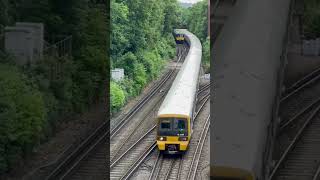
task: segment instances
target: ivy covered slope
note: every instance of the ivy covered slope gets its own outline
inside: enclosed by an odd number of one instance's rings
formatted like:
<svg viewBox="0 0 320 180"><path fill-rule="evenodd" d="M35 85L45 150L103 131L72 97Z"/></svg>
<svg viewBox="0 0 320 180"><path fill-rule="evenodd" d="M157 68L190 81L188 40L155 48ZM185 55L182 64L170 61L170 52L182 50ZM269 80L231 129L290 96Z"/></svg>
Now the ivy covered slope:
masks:
<svg viewBox="0 0 320 180"><path fill-rule="evenodd" d="M44 24L45 30L45 37L49 37L52 35L72 35L72 55L67 57L60 58L52 57L45 55L43 59L29 67L29 66L22 67L15 64L11 56L0 53L0 173L8 171L16 163L29 154L41 141L45 141L52 136L58 123L60 123L67 116L78 114L87 110L90 106L103 98L106 91L106 79L109 74L108 63L107 44L108 40L107 11L105 5L83 0L0 0L0 31L7 25L13 25L17 22L40 22Z"/></svg>
<svg viewBox="0 0 320 180"><path fill-rule="evenodd" d="M144 86L149 82L159 76L160 71L164 66L165 62L174 57L175 53L175 43L172 34L174 28L182 26L182 15L183 11L176 0L129 0L111 0L111 25L112 29L111 36L111 68L123 68L125 72L125 79L119 82L111 82L111 112L117 112L124 104L129 99L139 94Z"/></svg>

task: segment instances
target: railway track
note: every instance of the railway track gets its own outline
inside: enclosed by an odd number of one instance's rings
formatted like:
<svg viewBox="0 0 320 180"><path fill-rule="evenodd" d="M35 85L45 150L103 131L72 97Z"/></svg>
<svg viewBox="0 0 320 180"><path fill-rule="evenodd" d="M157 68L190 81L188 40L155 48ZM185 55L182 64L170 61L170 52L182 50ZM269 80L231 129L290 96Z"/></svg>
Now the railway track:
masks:
<svg viewBox="0 0 320 180"><path fill-rule="evenodd" d="M197 144L196 147L191 163L191 165L188 172L187 179L195 180L196 178L198 168L200 160L200 159L205 142L207 135L209 131L210 125L210 115L209 115L206 120L204 126Z"/></svg>
<svg viewBox="0 0 320 180"><path fill-rule="evenodd" d="M125 128L119 129L117 133L113 134L110 138L110 154L111 163L112 165L118 155L123 153L143 135L143 134L155 124L155 119L154 114L161 104L160 104L163 100L170 87L170 84L167 84L165 88L164 86L162 89L163 90L159 98L156 98L156 100L151 100L151 102L148 102L148 107L149 105L150 109L146 108L145 112L138 112L141 113L146 114L145 116L141 117L133 118L130 120L130 124L127 124ZM180 46L178 50L178 56L179 54L178 62L184 59L183 55L187 52L187 48L185 47Z"/></svg>
<svg viewBox="0 0 320 180"><path fill-rule="evenodd" d="M95 132L84 141L68 156L59 164L53 169L45 179L47 180L56 179L84 179L88 178L97 177L94 179L104 179L107 175L106 169L107 161L108 157L105 157L107 151L108 146L107 141L110 135L111 138L115 136L140 109L151 100L154 95L160 90L175 73L175 68L166 73L163 77L151 90L146 96L142 99L120 120L114 125L110 128L109 122L106 122L99 127ZM182 61L182 57L178 57L178 61Z"/></svg>
<svg viewBox="0 0 320 180"><path fill-rule="evenodd" d="M154 125L149 129L147 133L142 136L137 140L129 147L123 148L127 150L121 154L117 159L113 161L110 167L111 170L110 175L110 179L128 179L135 171L140 165L147 157L149 155L154 151L156 147L155 143L156 135L156 126ZM200 109L196 114L196 116L204 105L208 100L210 96L206 95L204 96L208 96L206 100L201 104ZM147 148L148 146L147 151L142 151ZM164 171L160 171L161 173Z"/></svg>
<svg viewBox="0 0 320 180"><path fill-rule="evenodd" d="M200 152L201 153L200 158L198 162L197 168L196 171L196 175L194 179L198 180L199 179L210 179L210 134L209 130L206 135L205 141L203 145L203 147Z"/></svg>
<svg viewBox="0 0 320 180"><path fill-rule="evenodd" d="M304 77L300 80L295 83L290 87L288 89L285 93L285 95L281 98L280 103L280 108L279 110L281 119L282 119L280 123L283 124L295 116L296 112L308 106L314 102L320 91L320 68Z"/></svg>
<svg viewBox="0 0 320 180"><path fill-rule="evenodd" d="M161 154L159 154L155 164L153 167L151 174L149 177L149 180L156 180L161 179L167 180L171 179L176 180L174 179L179 179L180 177L182 162L182 156L175 156L175 157L167 155Z"/></svg>
<svg viewBox="0 0 320 180"><path fill-rule="evenodd" d="M135 118L131 119L129 124L127 124L125 128L123 128L116 133L115 135L110 138L110 162L113 163L115 159L118 155L123 153L129 147L136 142L137 139L143 135L143 133L155 124L155 114L156 110L160 107L161 103L163 100L170 87L168 83L167 86L163 89L165 89L160 95L159 97L155 98L148 103L148 107L144 108L140 113L145 114L144 116L138 116Z"/></svg>
<svg viewBox="0 0 320 180"><path fill-rule="evenodd" d="M164 180L171 179L185 179L183 172L188 172L182 169L187 169L193 165L198 166L201 153L204 143L205 138L208 133L209 127L206 126L211 122L208 117L206 118L200 117L200 112L202 112L210 97L209 92L203 96L201 101L198 100L198 106L197 110L195 114L195 121L194 132L191 139L187 153L182 155L174 156L167 155L161 154L156 154L157 157L152 169L151 173L149 176L149 180L154 179L158 180L166 179ZM195 174L189 174L193 176Z"/></svg>
<svg viewBox="0 0 320 180"><path fill-rule="evenodd" d="M133 174L146 159L156 148L155 140L156 138L156 130L154 125L145 135L140 137L131 147L127 148L126 152L121 155L118 159L111 164L111 168L110 179L129 179ZM163 159L163 155L159 156L157 162L159 164L168 163L172 168L166 169L171 171L163 171L159 167L153 170L153 172L159 174L156 176L162 176L170 178L175 177L180 174L178 169L172 169L173 167L177 168L177 165L182 163L176 162L172 162L171 163L172 159ZM209 99L209 93L203 95L208 98L203 100L201 104L200 103L200 108L196 114L196 116L204 105ZM142 150L147 149L146 152ZM164 174L164 172L169 172ZM166 167L168 166L163 166Z"/></svg>
<svg viewBox="0 0 320 180"><path fill-rule="evenodd" d="M319 174L320 168L320 150L319 152L320 144L320 103L319 101L316 103L303 113L300 115L304 117L304 120L300 122L299 126L295 126L296 133L294 135L288 146L282 155L280 159L273 170L269 180L288 179L293 180L297 179L302 180L317 180L320 178Z"/></svg>
<svg viewBox="0 0 320 180"><path fill-rule="evenodd" d="M290 179L314 180L319 179L320 167L320 156L319 152L320 144L320 132L319 112L320 106L320 98L318 95L320 91L320 69L317 69L295 83L285 91L284 96L281 100L280 116L284 119L280 123L280 130L277 138L279 158L270 176L269 180L278 179Z"/></svg>

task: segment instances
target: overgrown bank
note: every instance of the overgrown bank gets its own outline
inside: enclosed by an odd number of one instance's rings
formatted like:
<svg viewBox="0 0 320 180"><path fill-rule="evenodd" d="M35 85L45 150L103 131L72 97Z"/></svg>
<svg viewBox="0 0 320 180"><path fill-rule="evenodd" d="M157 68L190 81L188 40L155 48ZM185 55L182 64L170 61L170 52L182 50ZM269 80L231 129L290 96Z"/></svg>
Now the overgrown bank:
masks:
<svg viewBox="0 0 320 180"><path fill-rule="evenodd" d="M17 66L11 56L3 55L0 58L0 169L1 173L8 171L16 163L32 152L35 147L52 136L58 123L64 120L66 116L81 113L85 111L93 104L97 101L102 99L106 90L106 81L108 74L107 33L108 33L107 24L107 11L105 5L83 0L74 1L72 0L30 0L22 1L4 0L0 2L0 25L13 25L16 21L29 22L39 22L44 23L45 29L45 38L49 37L53 35L72 35L72 54L64 57L46 56L42 59L31 66Z"/></svg>
<svg viewBox="0 0 320 180"><path fill-rule="evenodd" d="M111 0L111 25L112 29L111 36L111 68L123 68L125 73L125 79L119 82L111 81L111 112L117 112L129 99L138 95L148 82L158 77L160 72L163 68L166 61L173 58L175 54L175 43L172 34L174 27L181 27L182 18L182 10L176 0L151 1L137 0L128 1L122 0Z"/></svg>
<svg viewBox="0 0 320 180"><path fill-rule="evenodd" d="M208 31L208 2L207 0L203 0L201 1L186 9L185 9L183 17L184 17L184 23L188 30L196 35L200 40L202 44L203 51L202 60L202 64L206 73L210 73L210 41Z"/></svg>
<svg viewBox="0 0 320 180"><path fill-rule="evenodd" d="M117 112L129 99L138 95L146 84L158 76L166 61L173 58L175 54L175 44L172 32L174 28L186 28L197 35L201 41L203 46L203 65L207 74L210 68L209 51L210 45L207 32L208 32L207 25L208 20L207 15L207 1L202 1L187 9L181 7L176 0L151 1L137 0L130 1L120 0L111 0L112 31L111 36L111 68L123 68L125 73L125 79L119 82L111 81L111 112Z"/></svg>

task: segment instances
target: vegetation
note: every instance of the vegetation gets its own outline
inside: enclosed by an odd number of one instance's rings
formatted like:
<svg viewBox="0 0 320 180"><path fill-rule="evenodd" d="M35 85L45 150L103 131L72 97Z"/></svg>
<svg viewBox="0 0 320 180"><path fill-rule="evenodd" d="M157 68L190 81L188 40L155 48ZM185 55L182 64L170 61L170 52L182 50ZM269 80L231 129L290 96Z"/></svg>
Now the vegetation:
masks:
<svg viewBox="0 0 320 180"><path fill-rule="evenodd" d="M210 72L210 41L208 33L208 1L204 0L195 4L191 7L187 9L184 13L185 20L183 22L189 31L194 33L200 40L202 42L203 50L203 56L202 61L204 68L205 72L208 73Z"/></svg>
<svg viewBox="0 0 320 180"><path fill-rule="evenodd" d="M15 66L3 64L0 64L0 121L1 119L0 128L0 150L1 154L0 159L0 170L2 171L6 169L11 165L12 161L18 158L20 154L30 152L33 146L38 143L43 133L43 129L46 124L47 115L42 94L40 92L35 84L19 70Z"/></svg>
<svg viewBox="0 0 320 180"><path fill-rule="evenodd" d="M151 0L147 1L143 0L133 0L129 1L125 0L111 0L111 24L112 29L111 36L111 68L124 68L125 74L125 79L120 82L111 82L111 97L111 112L116 112L122 107L122 94L124 94L124 99L125 101L139 94L145 85L150 81L158 77L166 61L175 56L175 43L172 34L174 27L179 27L182 20L181 15L182 11L176 0L165 0L161 1Z"/></svg>
<svg viewBox="0 0 320 180"><path fill-rule="evenodd" d="M181 7L176 0L165 0L161 1L151 0L147 1L141 0L134 0L130 1L124 0L111 0L111 20L112 24L111 43L111 68L123 68L125 72L125 79L119 82L112 82L111 95L111 112L116 112L122 107L123 103L122 93L124 96L124 102L139 94L145 85L150 81L158 77L167 60L173 57L175 53L175 43L172 34L174 28L187 28L192 32L199 37L203 45L203 63L206 72L209 72L210 64L209 56L210 50L210 45L207 32L207 1L202 1L187 9Z"/></svg>
<svg viewBox="0 0 320 180"><path fill-rule="evenodd" d="M42 60L31 66L20 66L16 65L10 56L0 56L0 156L0 172L4 172L10 169L15 162L32 152L35 146L50 136L54 131L58 121L67 115L84 112L90 106L102 98L106 88L106 81L108 74L108 55L106 51L108 42L107 35L108 31L107 27L107 14L105 5L99 4L92 1L80 0L26 0L22 1L10 0L0 0L0 29L7 25L14 25L16 21L39 22L45 23L45 38L50 37L52 35L72 35L72 53L70 56L60 57L46 55Z"/></svg>
<svg viewBox="0 0 320 180"><path fill-rule="evenodd" d="M303 27L305 38L310 39L314 39L320 37L320 10L319 12L320 6L320 2L317 0L307 0L309 1L304 1L304 6L303 23Z"/></svg>
<svg viewBox="0 0 320 180"><path fill-rule="evenodd" d="M109 73L109 63L111 68L125 68L125 78L117 82L113 80L110 84L111 101L110 108L111 112L116 112L131 98L138 95L148 82L158 77L166 62L175 56L175 44L172 32L174 28L187 28L198 36L202 42L205 62L205 66L209 68L209 42L207 38L207 9L205 1L199 3L188 9L182 9L176 0L164 0L160 1L154 0L111 0L111 34L108 27L107 7L94 1L77 0L0 0L0 35L5 25L13 25L19 21L44 23L46 42L53 35L72 35L72 54L61 58L54 55L46 54L44 58L31 66L19 66L15 64L13 58L0 52L0 172L6 172L17 162L30 153L37 145L51 136L54 132L57 125L65 116L83 112L99 100L103 99L106 90ZM109 41L111 46L107 54ZM107 37L110 32L110 41Z"/></svg>

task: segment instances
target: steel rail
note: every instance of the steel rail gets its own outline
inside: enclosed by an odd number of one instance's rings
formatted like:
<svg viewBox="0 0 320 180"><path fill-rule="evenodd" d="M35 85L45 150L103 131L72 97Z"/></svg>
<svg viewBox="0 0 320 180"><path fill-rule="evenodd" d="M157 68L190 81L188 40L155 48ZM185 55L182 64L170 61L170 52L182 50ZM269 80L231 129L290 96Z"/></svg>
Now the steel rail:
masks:
<svg viewBox="0 0 320 180"><path fill-rule="evenodd" d="M165 175L164 180L167 180L169 177L171 170L172 172L173 165L175 161L176 160L171 160L170 165Z"/></svg>
<svg viewBox="0 0 320 180"><path fill-rule="evenodd" d="M155 124L152 128L151 128L142 136L132 145L122 154L110 165L110 168L114 167L116 163L119 163L117 162L121 159L131 150L148 135L153 131L155 130L156 126Z"/></svg>
<svg viewBox="0 0 320 180"><path fill-rule="evenodd" d="M201 134L197 144L196 149L194 153L193 158L191 162L190 168L188 172L187 179L192 179L194 180L196 175L197 170L197 166L198 166L201 154L202 149L205 142L206 137L209 130L210 122L210 114L207 118L203 127L203 131L202 129ZM195 163L195 167L193 171L193 168L192 168Z"/></svg>
<svg viewBox="0 0 320 180"><path fill-rule="evenodd" d="M131 170L127 172L123 177L129 178L132 173L133 173L132 171L136 170L137 167L134 166L138 166L145 160L143 159L138 159L129 169ZM207 101L209 100L210 94L205 95L207 96L206 100L201 104L199 109L194 117L196 121L196 117L197 118L199 114L202 110ZM158 161L158 159L157 159L155 164L153 168L150 177L149 175L149 179L152 178L156 170L157 165L160 160L161 159L163 162L163 158L162 160L161 157L157 157L160 158ZM156 174L156 180L158 176L159 174L160 169L161 171L161 167L160 167ZM145 156L143 157L145 158L147 157L147 155ZM128 172L130 175L127 175ZM150 152L147 153L149 153L148 156L150 153ZM137 162L138 161L140 162Z"/></svg>
<svg viewBox="0 0 320 180"><path fill-rule="evenodd" d="M211 83L208 83L202 87L201 88L197 93L197 95L210 88Z"/></svg>
<svg viewBox="0 0 320 180"><path fill-rule="evenodd" d="M175 70L169 70L165 75L151 90L143 99L139 101L139 103L135 105L133 109L132 109L116 124L114 128L110 129L109 121L104 123L99 127L86 139L69 155L60 163L58 165L46 178L46 180L55 179L60 175L61 179L66 176L86 157L87 157L90 152L95 148L97 144L101 143L101 140L105 137L110 134L111 139L128 121L128 119L132 117L143 105L147 103L162 86L172 75ZM180 56L179 62L182 58Z"/></svg>
<svg viewBox="0 0 320 180"><path fill-rule="evenodd" d="M302 90L309 85L315 82L320 79L320 69L317 70L309 74L305 77L298 81L291 87L289 88L291 89L289 93L288 93L283 97L281 98L280 103L281 103L294 95ZM316 76L313 74L318 73ZM314 76L316 77L313 77Z"/></svg>
<svg viewBox="0 0 320 180"><path fill-rule="evenodd" d="M149 176L148 180L151 180L156 169L157 165L159 162L161 155L160 151L158 151L158 153L156 161L153 167L150 175Z"/></svg>
<svg viewBox="0 0 320 180"><path fill-rule="evenodd" d="M150 129L141 137L131 146L122 154L114 161L112 160L110 161L113 162L111 166L109 167L113 167L114 164L118 161L128 152L136 145L148 134L157 127L155 126L157 125L154 126ZM208 94L206 94L202 99L206 98L205 102L202 103L199 109L196 113L195 117L197 117L197 116L199 113L201 109L205 104L209 98L211 96ZM114 159L115 157L117 155L121 148L125 143L123 143L120 148L117 149L119 149L114 156L114 158L111 159ZM129 135L127 139L132 135L137 128L135 128L135 130ZM149 115L144 116L146 117ZM123 141L126 142L126 140ZM141 124L140 122L139 124ZM138 125L137 127L139 127Z"/></svg>
<svg viewBox="0 0 320 180"><path fill-rule="evenodd" d="M138 160L134 162L134 163L124 175L124 176L121 177L120 180L125 180L130 178L130 177L133 173L146 158L149 154L151 154L152 151L155 150L157 145L155 141L151 146L148 147L146 151L142 153L142 154L138 159Z"/></svg>
<svg viewBox="0 0 320 180"><path fill-rule="evenodd" d="M117 149L113 154L113 156L110 161L113 162L116 156L118 155L122 148L124 146L134 133L136 133L136 130L142 126L140 126L147 118L148 117L149 117L159 104L163 99L165 95L168 91L170 89L167 89L161 96L159 100L157 102L147 114L146 112L146 114L141 120L130 133L126 136L125 140L122 140L123 142Z"/></svg>
<svg viewBox="0 0 320 180"><path fill-rule="evenodd" d="M157 85L154 89L153 88L150 94L149 94L132 109L132 111L131 111L117 124L115 128L111 130L110 135L110 139L125 125L128 119L132 117L135 113L139 111L143 105L147 103L162 86L171 76L173 74L174 70L171 70L167 76L158 84Z"/></svg>
<svg viewBox="0 0 320 180"><path fill-rule="evenodd" d="M290 86L290 87L285 90L285 94L288 94L304 84L312 79L317 78L319 78L320 76L320 68L318 68L316 69L310 73L301 78Z"/></svg>
<svg viewBox="0 0 320 180"><path fill-rule="evenodd" d="M282 155L280 159L277 163L273 170L272 171L271 176L270 174L269 180L273 180L272 179L275 175L284 161L287 157L290 151L292 151L294 147L297 143L301 137L302 135L302 134L306 128L311 122L314 118L315 115L319 112L320 108L320 106L318 106L313 112L302 126L290 144L286 149L284 153Z"/></svg>
<svg viewBox="0 0 320 180"><path fill-rule="evenodd" d="M296 119L309 110L316 104L320 102L320 97L318 98L309 105L300 111L293 117L284 123L282 124L280 124L280 128L279 132L282 133L284 129L293 123Z"/></svg>
<svg viewBox="0 0 320 180"><path fill-rule="evenodd" d="M315 173L313 177L313 180L319 180L320 178L320 164L319 164Z"/></svg>

